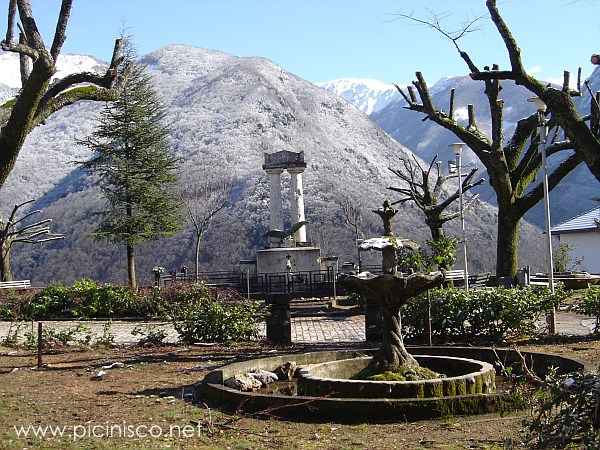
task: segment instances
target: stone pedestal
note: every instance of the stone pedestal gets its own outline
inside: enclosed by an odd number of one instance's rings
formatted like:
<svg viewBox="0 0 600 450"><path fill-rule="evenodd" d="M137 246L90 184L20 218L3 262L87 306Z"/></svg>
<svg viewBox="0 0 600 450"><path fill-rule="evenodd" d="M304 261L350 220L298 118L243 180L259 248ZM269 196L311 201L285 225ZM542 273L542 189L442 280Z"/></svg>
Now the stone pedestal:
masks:
<svg viewBox="0 0 600 450"><path fill-rule="evenodd" d="M289 297L285 296L268 296L267 301L271 309L269 317L267 318L266 327L267 339L271 342L277 344L291 344L291 318L289 301Z"/></svg>
<svg viewBox="0 0 600 450"><path fill-rule="evenodd" d="M284 273L287 271L286 264L288 255L290 256L292 272L321 271L320 259L320 249L316 247L293 247L291 248L273 248L256 251L257 263L257 275Z"/></svg>
<svg viewBox="0 0 600 450"><path fill-rule="evenodd" d="M381 342L383 334L383 319L382 314L381 307L378 305L369 304L368 299L365 308L365 337L367 341L377 342Z"/></svg>

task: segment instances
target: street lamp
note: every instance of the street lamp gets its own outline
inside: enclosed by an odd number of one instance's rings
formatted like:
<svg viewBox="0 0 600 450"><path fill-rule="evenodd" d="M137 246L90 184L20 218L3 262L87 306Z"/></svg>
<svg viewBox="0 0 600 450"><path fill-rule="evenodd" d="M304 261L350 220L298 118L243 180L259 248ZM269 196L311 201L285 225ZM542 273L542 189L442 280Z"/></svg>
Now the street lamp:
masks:
<svg viewBox="0 0 600 450"><path fill-rule="evenodd" d="M547 240L547 265L549 285L551 293L554 294L554 275L552 242L550 216L548 176L548 171L546 154L547 128L547 121L545 117L546 105L543 100L538 97L534 97L527 100L535 104L538 114L538 124L539 150L542 157L543 179L544 199L545 225ZM554 305L547 320L550 334L556 334L556 311Z"/></svg>
<svg viewBox="0 0 600 450"><path fill-rule="evenodd" d="M326 256L320 258L321 262L330 263L335 263L333 264L327 264L328 268L330 268L334 270L333 277L333 301L332 306L337 306L337 296L336 281L339 270L339 256Z"/></svg>
<svg viewBox="0 0 600 450"><path fill-rule="evenodd" d="M464 214L463 189L462 182L462 152L465 145L464 143L454 143L449 146L452 148L456 158L456 168L458 175L459 197L459 201L462 236L463 252L464 264L464 276L465 290L469 290L468 270L467 247Z"/></svg>

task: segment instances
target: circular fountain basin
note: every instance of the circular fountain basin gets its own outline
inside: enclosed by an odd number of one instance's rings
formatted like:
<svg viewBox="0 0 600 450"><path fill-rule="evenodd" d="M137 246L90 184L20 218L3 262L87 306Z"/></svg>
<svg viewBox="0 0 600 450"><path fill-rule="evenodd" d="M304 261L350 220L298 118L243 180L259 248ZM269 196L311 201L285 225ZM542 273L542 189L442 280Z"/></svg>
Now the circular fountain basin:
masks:
<svg viewBox="0 0 600 450"><path fill-rule="evenodd" d="M498 349L482 347L409 347L408 351L422 364L437 372L446 372L447 379L431 380L431 388L423 388L423 397L419 387L407 393L412 396L403 398L368 396L359 392L352 380L332 378L336 382L343 382L356 389L346 397L343 393L285 395L278 392L242 392L225 386L224 381L230 377L256 369L272 370L288 361L296 361L299 366L308 370L294 381L299 385L311 378L329 379L325 371L336 366L326 364L350 360L337 366L340 370L335 376L340 376L341 368L353 365L346 374L367 364L375 349L320 351L315 352L282 354L227 364L209 373L195 385L194 396L195 403L205 403L228 410L255 413L268 411L268 415L275 415L310 420L361 422L396 419L403 420L413 420L451 415L488 413L523 408L523 403L510 392L501 388L500 384L493 391L494 383L485 387L484 376L480 377L482 383L468 381L471 374L494 374L487 371L499 358L506 367L523 359L540 376L544 376L551 367L558 367L558 374L584 370L584 365L576 360L556 355L526 351L518 355L513 349ZM453 372L450 364L444 369L436 370L435 363L441 361L433 357L440 355L444 361L456 361L457 372ZM449 385L445 387L444 382L451 378L464 379L464 390L462 381L457 381L455 392ZM380 382L358 381L364 385L375 383L396 383L408 386L410 382ZM481 392L472 393L481 385ZM442 396L438 396L441 383ZM429 391L435 396L426 396ZM471 365L473 360L479 365Z"/></svg>
<svg viewBox="0 0 600 450"><path fill-rule="evenodd" d="M496 388L495 383L496 371L490 363L465 358L429 355L418 355L414 357L421 366L447 376L443 378L415 381L378 381L349 379L370 364L372 357L361 357L330 361L306 366L299 369L298 374L298 394L313 396L330 396L342 398L435 398L461 395L490 394L495 392Z"/></svg>

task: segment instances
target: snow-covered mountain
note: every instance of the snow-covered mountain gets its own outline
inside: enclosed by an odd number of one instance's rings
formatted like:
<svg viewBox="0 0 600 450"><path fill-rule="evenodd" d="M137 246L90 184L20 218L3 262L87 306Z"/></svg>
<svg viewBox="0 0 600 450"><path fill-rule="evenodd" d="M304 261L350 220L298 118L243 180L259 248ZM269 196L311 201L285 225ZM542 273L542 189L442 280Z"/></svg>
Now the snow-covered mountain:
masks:
<svg viewBox="0 0 600 450"><path fill-rule="evenodd" d="M401 97L394 86L378 80L368 79L344 78L330 81L317 83L317 85L343 98L367 115L380 111L393 101Z"/></svg>
<svg viewBox="0 0 600 450"><path fill-rule="evenodd" d="M61 78L69 74L86 71L95 72L101 71L107 64L91 56L70 54L61 54L58 60L57 72L54 78ZM20 88L21 84L19 66L19 58L16 53L0 51L0 83L12 88Z"/></svg>
<svg viewBox="0 0 600 450"><path fill-rule="evenodd" d="M269 179L261 168L265 152L284 150L304 151L309 164L304 177L306 210L309 236L327 252L349 260L355 253L353 235L343 224L340 203L346 197L366 212L366 235L381 233L379 219L368 211L377 207L389 194L386 187L397 182L387 169L398 157L410 157L411 152L393 139L360 111L335 95L287 72L264 58L242 58L215 51L173 44L140 59L147 65L168 108L167 122L170 126L173 149L183 159L182 184L191 184L208 173L213 178L233 176L236 184L228 207L217 219L203 244L202 263L206 270L228 269L236 266L240 258L251 258L255 249L263 246L268 224ZM91 237L103 201L91 179L71 162L89 157L87 150L76 144L76 138L83 138L93 129L95 116L103 105L89 102L74 105L53 116L30 135L6 186L1 190L0 203L5 211L13 203L35 197L40 198L34 207L43 209L46 216L54 218L56 231L66 234L67 239L39 248L22 247L13 255L18 276L40 282L58 279L67 281L83 276L104 280L123 281L126 277L122 248L99 243ZM137 259L140 277L148 279L155 264L171 268L191 263L194 239L189 225L177 237L140 246ZM494 269L488 250L495 247L496 209L482 202L476 215L468 216L471 264L474 270ZM410 205L403 205L396 221L396 232L400 236L421 240L429 238L420 210ZM524 262L534 265L542 259L543 251L537 228L524 223L522 235ZM284 198L289 199L289 178L284 174ZM449 233L458 234L458 223L451 223ZM284 200L284 213L288 217L289 201Z"/></svg>

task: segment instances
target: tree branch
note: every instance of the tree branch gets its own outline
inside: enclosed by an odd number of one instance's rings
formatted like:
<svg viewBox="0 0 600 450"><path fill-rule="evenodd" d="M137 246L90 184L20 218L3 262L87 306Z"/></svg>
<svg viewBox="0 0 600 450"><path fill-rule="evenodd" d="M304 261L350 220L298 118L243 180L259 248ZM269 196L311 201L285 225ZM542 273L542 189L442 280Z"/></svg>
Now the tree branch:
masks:
<svg viewBox="0 0 600 450"><path fill-rule="evenodd" d="M487 0L486 5L489 11L492 20L504 42L509 55L509 58L511 63L512 73L519 78L527 76L522 63L520 49L510 30L500 14L496 4L496 0Z"/></svg>
<svg viewBox="0 0 600 450"><path fill-rule="evenodd" d="M7 29L5 39L2 43L2 47L5 44L9 46L12 44L14 33L14 28L16 13L17 5L16 0L9 0L8 10L8 14Z"/></svg>
<svg viewBox="0 0 600 450"><path fill-rule="evenodd" d="M17 5L18 7L20 20L24 30L28 42L30 46L42 54L49 57L47 63L52 66L53 61L47 51L42 37L38 29L35 21L33 17L30 2L30 0L17 0Z"/></svg>
<svg viewBox="0 0 600 450"><path fill-rule="evenodd" d="M538 114L534 113L528 117L520 120L518 122L509 145L505 146L504 151L508 166L511 171L515 168L522 154L525 144L536 128L538 123Z"/></svg>
<svg viewBox="0 0 600 450"><path fill-rule="evenodd" d="M44 110L51 100L62 92L78 84L92 84L107 89L111 89L117 76L118 67L122 61L122 53L124 44L122 39L116 39L111 64L104 75L90 72L85 72L70 74L61 79L54 82L45 94L40 102L39 109Z"/></svg>
<svg viewBox="0 0 600 450"><path fill-rule="evenodd" d="M73 104L79 101L85 100L96 101L115 101L118 97L118 92L114 89L107 89L94 86L84 86L79 88L75 88L64 92L48 101L44 108L39 108L35 116L33 124L34 127L45 122L46 119L57 111L65 107Z"/></svg>
<svg viewBox="0 0 600 450"><path fill-rule="evenodd" d="M66 38L66 30L70 15L72 6L72 0L62 0L61 8L51 49L51 55L56 63L57 59L59 55Z"/></svg>
<svg viewBox="0 0 600 450"><path fill-rule="evenodd" d="M561 163L548 177L548 185L549 191L552 191L557 184L583 161L580 155L575 153ZM538 185L517 201L517 211L522 215L530 209L543 198L543 183L539 183Z"/></svg>
<svg viewBox="0 0 600 450"><path fill-rule="evenodd" d="M468 54L459 47L458 42L467 34L478 30L473 26L484 17L483 16L479 16L468 22L458 31L452 32L445 29L441 24L440 17L434 14L432 16L430 20L420 19L411 15L403 14L398 14L399 17L405 18L426 26L431 28L439 32L443 36L450 40L453 44L460 56L465 62L471 72L480 72Z"/></svg>
<svg viewBox="0 0 600 450"><path fill-rule="evenodd" d="M28 57L35 61L39 58L39 52L28 45L23 43L13 44L9 44L5 41L2 41L1 45L1 49L4 51L16 53L27 56Z"/></svg>
<svg viewBox="0 0 600 450"><path fill-rule="evenodd" d="M19 56L19 61L21 81L21 85L24 87L31 74L32 70L32 59L28 55L21 53ZM26 39L24 33L20 33L19 38L20 43L26 45Z"/></svg>

